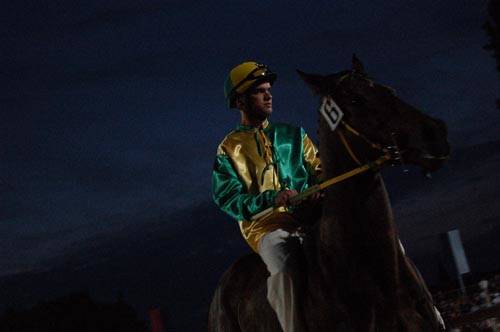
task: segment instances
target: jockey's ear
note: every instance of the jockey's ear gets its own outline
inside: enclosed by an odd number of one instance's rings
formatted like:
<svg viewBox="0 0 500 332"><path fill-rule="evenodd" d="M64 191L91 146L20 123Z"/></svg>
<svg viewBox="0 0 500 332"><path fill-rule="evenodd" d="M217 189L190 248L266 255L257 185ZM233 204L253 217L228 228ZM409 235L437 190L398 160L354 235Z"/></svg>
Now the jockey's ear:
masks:
<svg viewBox="0 0 500 332"><path fill-rule="evenodd" d="M236 108L239 110L246 111L248 108L249 103L248 96L244 94L241 94L237 95L235 100Z"/></svg>
<svg viewBox="0 0 500 332"><path fill-rule="evenodd" d="M357 57L355 54L353 54L352 59L352 68L353 72L354 72L361 75L366 75L363 64L362 63Z"/></svg>

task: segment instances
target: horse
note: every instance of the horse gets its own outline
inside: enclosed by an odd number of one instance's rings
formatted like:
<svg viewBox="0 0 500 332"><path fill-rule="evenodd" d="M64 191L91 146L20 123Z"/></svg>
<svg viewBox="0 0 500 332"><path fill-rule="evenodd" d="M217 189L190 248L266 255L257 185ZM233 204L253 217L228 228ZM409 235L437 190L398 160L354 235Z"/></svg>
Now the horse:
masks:
<svg viewBox="0 0 500 332"><path fill-rule="evenodd" d="M400 99L392 88L377 83L366 74L362 62L353 54L352 68L326 76L298 72L307 85L328 104L338 112L332 116L320 116L318 127L319 149L323 178L328 179L365 165L370 165L369 170L351 177L325 189L319 219L309 230L303 244L302 266L303 282L300 305L309 332L333 331L386 332L398 331L427 332L442 329L429 291L417 269L406 255L400 243L388 195L378 167L372 162L391 149L391 160L420 166L425 172L433 172L441 167L450 153L446 126L443 121L430 117ZM216 289L208 314L208 331L213 332L229 332L282 331L276 316L266 298L266 279L269 273L258 254L250 254L239 259L223 275Z"/></svg>

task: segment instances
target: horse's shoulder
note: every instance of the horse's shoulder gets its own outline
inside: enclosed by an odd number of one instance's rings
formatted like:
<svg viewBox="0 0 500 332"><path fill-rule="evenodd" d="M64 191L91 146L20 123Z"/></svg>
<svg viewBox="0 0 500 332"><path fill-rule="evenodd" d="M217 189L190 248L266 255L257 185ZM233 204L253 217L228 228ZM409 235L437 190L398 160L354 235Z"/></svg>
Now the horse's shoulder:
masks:
<svg viewBox="0 0 500 332"><path fill-rule="evenodd" d="M236 273L236 274L245 273L254 273L258 270L264 269L265 271L265 266L262 260L258 254L254 253L250 253L241 257L235 262L230 266L226 272L231 274Z"/></svg>
<svg viewBox="0 0 500 332"><path fill-rule="evenodd" d="M251 253L240 258L235 262L226 270L221 279L220 285L228 291L233 288L247 288L249 284L253 284L256 280L255 279L267 278L268 274L265 265L259 255L255 253Z"/></svg>

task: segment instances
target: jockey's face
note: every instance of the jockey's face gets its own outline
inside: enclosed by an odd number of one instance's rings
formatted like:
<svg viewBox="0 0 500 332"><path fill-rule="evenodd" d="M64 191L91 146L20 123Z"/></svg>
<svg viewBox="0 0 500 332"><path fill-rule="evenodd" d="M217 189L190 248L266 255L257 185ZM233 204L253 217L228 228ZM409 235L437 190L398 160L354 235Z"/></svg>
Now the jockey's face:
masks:
<svg viewBox="0 0 500 332"><path fill-rule="evenodd" d="M262 119L266 119L272 112L272 105L271 84L267 81L256 86L249 91L247 95L246 101L244 107L244 111L252 118Z"/></svg>

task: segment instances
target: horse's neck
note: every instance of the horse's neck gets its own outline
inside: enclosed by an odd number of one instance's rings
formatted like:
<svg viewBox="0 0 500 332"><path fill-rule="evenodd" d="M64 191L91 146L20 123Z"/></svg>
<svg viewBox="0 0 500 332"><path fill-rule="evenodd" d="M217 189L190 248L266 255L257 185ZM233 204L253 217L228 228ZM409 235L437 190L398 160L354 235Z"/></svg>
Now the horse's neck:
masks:
<svg viewBox="0 0 500 332"><path fill-rule="evenodd" d="M356 238L352 236L358 233L361 228L365 231L374 232L378 231L374 226L387 221L392 221L392 213L389 201L382 178L378 172L369 171L353 177L334 185L328 189L325 196L319 233L320 239L320 245L323 250L335 256L335 252L345 250L349 251L349 247L356 246ZM323 170L325 178L330 178L355 168L359 166L347 152L346 148L337 134L328 146L320 146L320 153L323 163ZM361 161L365 155L371 153L373 156L373 151L366 151L366 143L355 140L351 147ZM371 155L368 160L375 159Z"/></svg>

